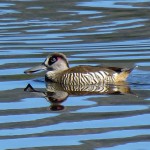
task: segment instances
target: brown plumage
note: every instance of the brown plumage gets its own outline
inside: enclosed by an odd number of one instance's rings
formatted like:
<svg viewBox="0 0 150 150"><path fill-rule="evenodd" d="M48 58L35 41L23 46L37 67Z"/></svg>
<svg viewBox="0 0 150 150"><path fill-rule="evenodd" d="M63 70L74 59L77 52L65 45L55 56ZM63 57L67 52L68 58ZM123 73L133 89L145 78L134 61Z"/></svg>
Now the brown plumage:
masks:
<svg viewBox="0 0 150 150"><path fill-rule="evenodd" d="M46 58L46 59L42 65L26 70L25 73L29 74L37 71L42 69L47 70L46 76L46 80L63 84L76 85L80 85L95 84L103 82L112 83L120 82L121 81L125 81L128 76L133 69L121 68L115 67L95 66L87 66L83 65L70 68L66 57L64 54L60 53L54 53Z"/></svg>

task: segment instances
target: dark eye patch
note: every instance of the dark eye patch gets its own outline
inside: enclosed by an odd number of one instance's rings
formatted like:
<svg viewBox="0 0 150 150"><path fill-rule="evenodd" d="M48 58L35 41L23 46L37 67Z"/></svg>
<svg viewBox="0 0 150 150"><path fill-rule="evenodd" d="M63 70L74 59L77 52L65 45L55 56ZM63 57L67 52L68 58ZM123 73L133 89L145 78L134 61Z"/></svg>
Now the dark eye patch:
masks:
<svg viewBox="0 0 150 150"><path fill-rule="evenodd" d="M54 56L50 58L48 62L49 65L51 65L57 61L57 57Z"/></svg>

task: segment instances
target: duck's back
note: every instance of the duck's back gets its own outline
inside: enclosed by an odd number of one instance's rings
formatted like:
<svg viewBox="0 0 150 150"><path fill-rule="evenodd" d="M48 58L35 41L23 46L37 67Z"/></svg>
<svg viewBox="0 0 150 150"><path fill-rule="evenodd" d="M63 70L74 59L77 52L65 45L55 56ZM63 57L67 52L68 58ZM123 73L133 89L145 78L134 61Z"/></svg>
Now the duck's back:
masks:
<svg viewBox="0 0 150 150"><path fill-rule="evenodd" d="M64 84L76 85L95 84L102 82L115 82L115 76L119 73L121 72L121 68L111 67L93 66L77 66L75 67L69 68L69 69L62 72L60 76L60 82Z"/></svg>

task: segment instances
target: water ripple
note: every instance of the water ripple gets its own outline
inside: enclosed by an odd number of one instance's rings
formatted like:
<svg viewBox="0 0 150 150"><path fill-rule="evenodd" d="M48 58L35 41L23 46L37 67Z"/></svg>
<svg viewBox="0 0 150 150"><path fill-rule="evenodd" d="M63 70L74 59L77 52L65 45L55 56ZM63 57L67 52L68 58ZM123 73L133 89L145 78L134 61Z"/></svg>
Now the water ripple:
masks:
<svg viewBox="0 0 150 150"><path fill-rule="evenodd" d="M127 0L124 2L121 0L114 1L110 0L104 1L103 0L99 2L100 1L94 0L96 1L88 2L79 2L78 5L81 6L96 7L111 8L126 9L134 9L143 8L139 6L139 7L135 5L136 3L149 2L149 0L139 0L133 1Z"/></svg>
<svg viewBox="0 0 150 150"><path fill-rule="evenodd" d="M127 149L131 150L139 148L144 149L148 149L150 145L149 142L149 136L150 132L149 127L150 123L149 118L150 92L149 70L150 72L150 57L149 6L150 4L148 0L125 1L119 0L114 1L110 0L105 1L89 0L60 1L24 0L7 0L7 2L0 2L0 61L0 73L1 77L0 82L0 130L0 143L1 149L55 149L57 150L64 149L68 150L73 149L102 149L106 150ZM46 56L53 52L63 52L68 58L70 66L83 65L99 65L125 67L129 68L138 65L139 67L132 72L127 81L131 90L131 94L119 95L85 95L81 96L69 95L67 99L60 104L64 106L64 110L54 112L49 108L54 104L50 101L47 101L43 92L47 92L46 85L44 81L44 73L34 74L30 76L23 73L26 69L43 62ZM30 82L37 91L42 91L43 95L34 93L24 92L24 89Z"/></svg>
<svg viewBox="0 0 150 150"><path fill-rule="evenodd" d="M75 135L65 136L47 137L38 137L40 138L35 137L29 138L11 139L7 139L7 144L9 141L10 145L8 146L4 140L0 140L0 144L5 148L7 149L8 148L11 146L13 149L22 148L40 147L47 146L62 146L77 145L81 145L82 143L82 141L92 140L109 139L126 138L131 137L142 135L149 135L150 130L124 130L120 131L115 131L101 134L97 134L81 135ZM18 145L18 142L21 143L21 146ZM57 143L54 141L58 141ZM49 141L48 143L46 142ZM64 140L61 140L62 139ZM33 142L30 142L31 141Z"/></svg>

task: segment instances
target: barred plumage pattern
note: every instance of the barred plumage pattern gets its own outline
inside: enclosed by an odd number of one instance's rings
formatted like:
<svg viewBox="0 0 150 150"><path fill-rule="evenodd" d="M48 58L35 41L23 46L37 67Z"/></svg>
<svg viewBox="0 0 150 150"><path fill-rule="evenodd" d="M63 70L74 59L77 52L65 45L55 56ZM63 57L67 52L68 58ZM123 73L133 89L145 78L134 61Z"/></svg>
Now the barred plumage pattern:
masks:
<svg viewBox="0 0 150 150"><path fill-rule="evenodd" d="M119 87L117 85L104 83L104 82L98 84L90 85L68 85L60 84L56 83L48 82L46 86L47 87L47 91L51 92L49 93L54 92L58 94L56 95L58 95L62 94L63 96L68 94L70 95L70 94L76 95L80 95L97 94L111 94L115 93L119 91ZM68 93L65 93L66 92Z"/></svg>
<svg viewBox="0 0 150 150"><path fill-rule="evenodd" d="M82 73L67 73L62 75L61 79L61 83L63 84L78 85L94 84L96 84L102 82L114 82L115 80L115 73L113 76L108 73L109 72L103 71L98 71L100 72L96 72Z"/></svg>
<svg viewBox="0 0 150 150"><path fill-rule="evenodd" d="M92 93L95 94L95 93L99 94L103 94L111 92L116 89L113 87L110 88L110 85L103 84L97 85L89 85L85 84L87 85L74 85L76 86L69 85L65 86L67 85L62 85L63 89L68 92L70 93L71 92L78 92L78 94L83 94L84 91L84 94Z"/></svg>

